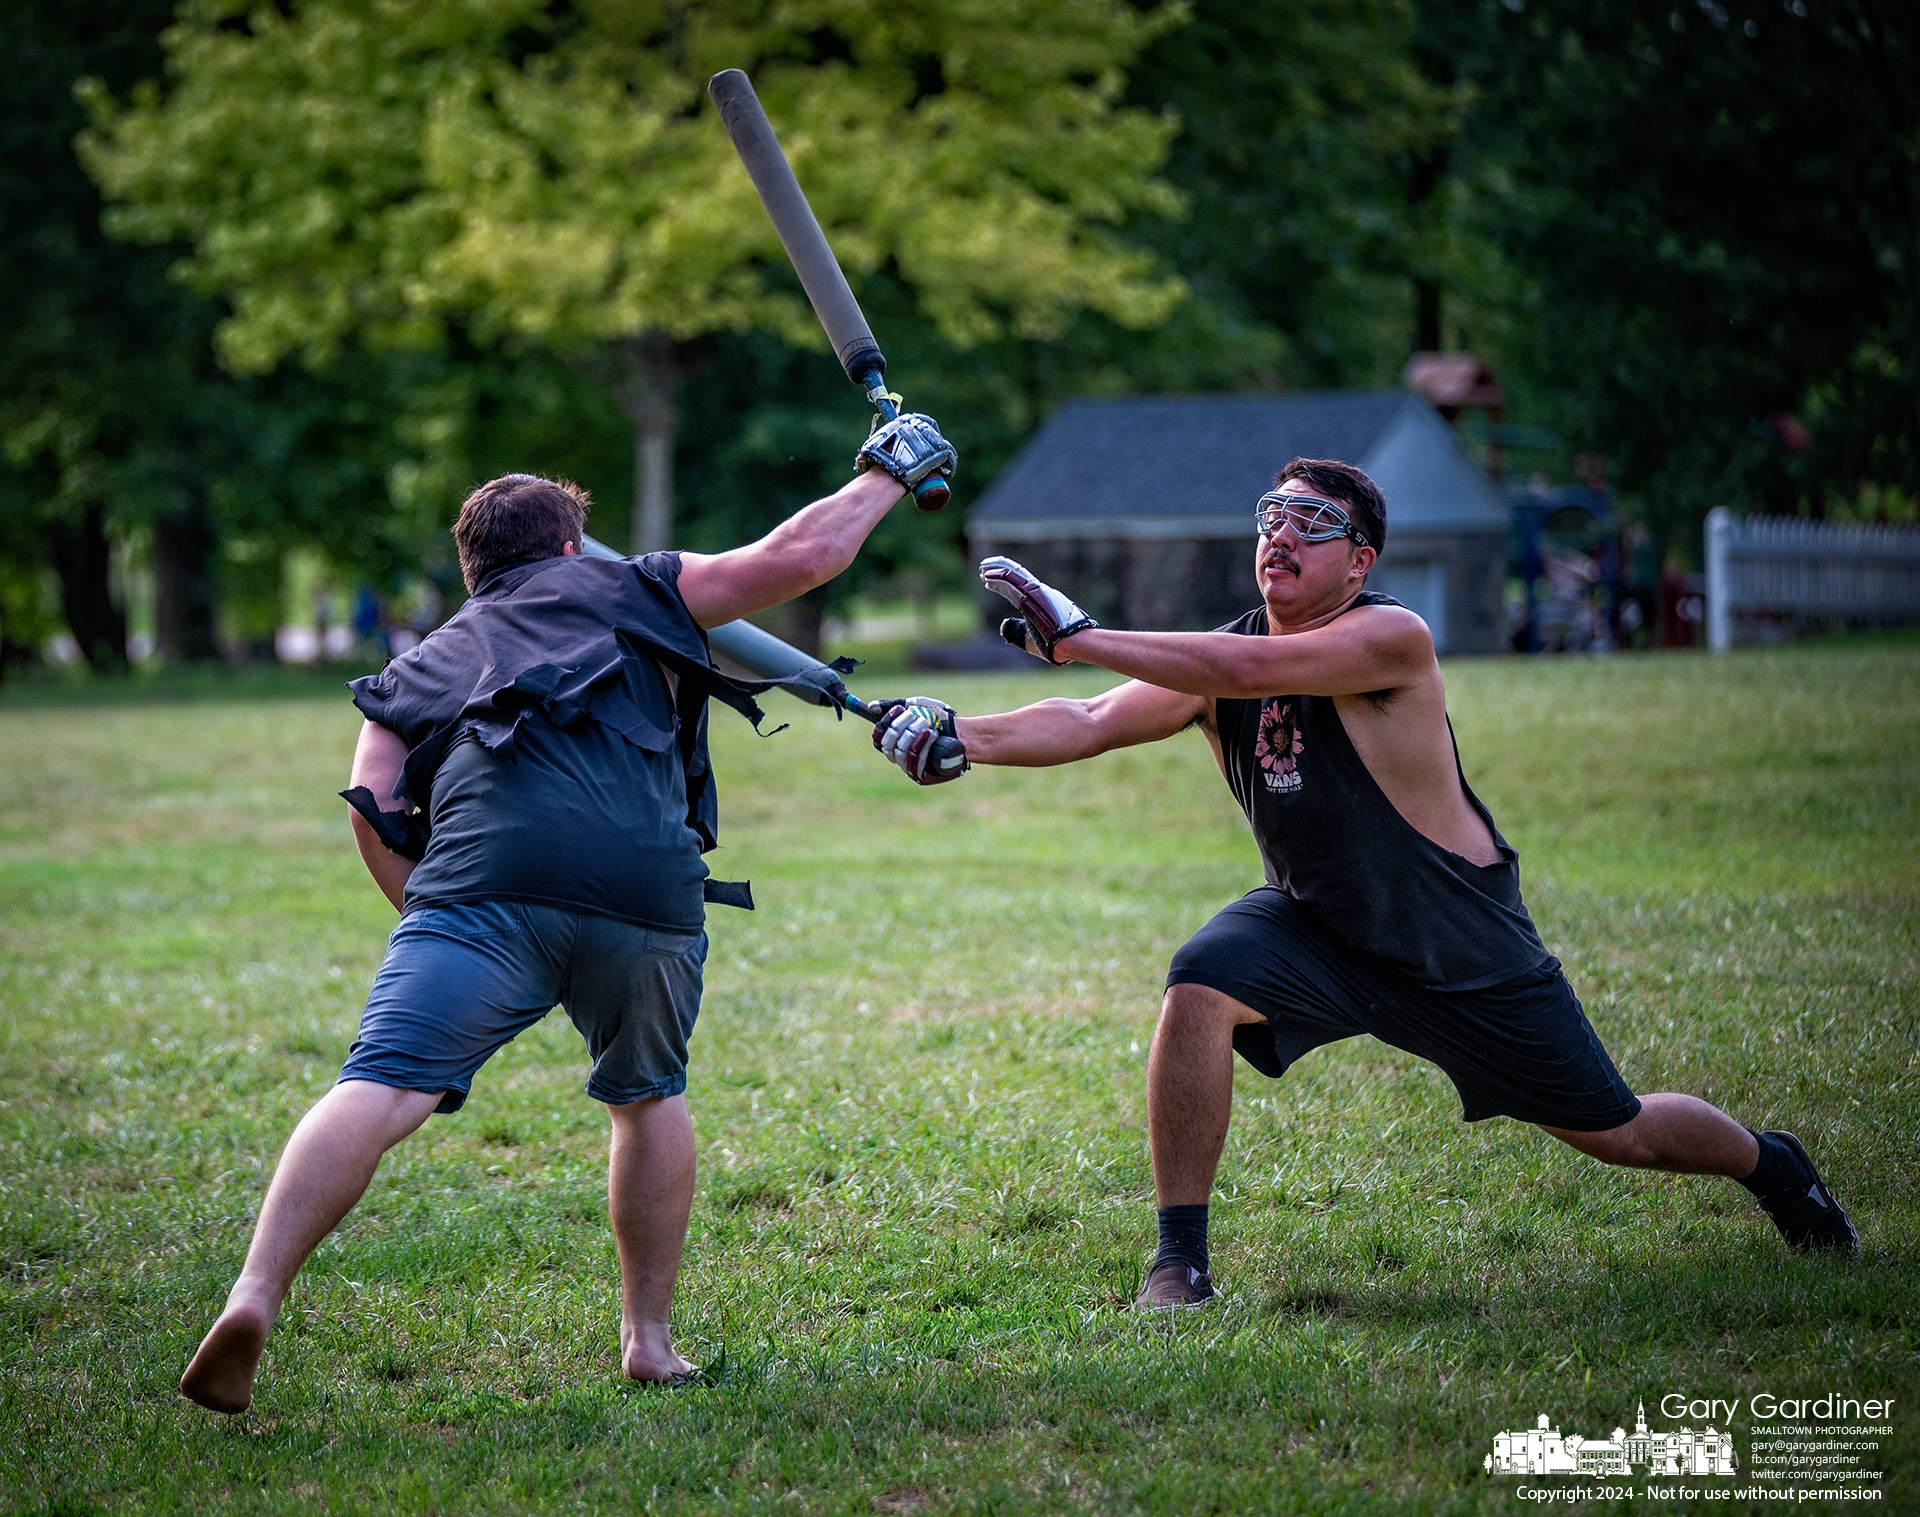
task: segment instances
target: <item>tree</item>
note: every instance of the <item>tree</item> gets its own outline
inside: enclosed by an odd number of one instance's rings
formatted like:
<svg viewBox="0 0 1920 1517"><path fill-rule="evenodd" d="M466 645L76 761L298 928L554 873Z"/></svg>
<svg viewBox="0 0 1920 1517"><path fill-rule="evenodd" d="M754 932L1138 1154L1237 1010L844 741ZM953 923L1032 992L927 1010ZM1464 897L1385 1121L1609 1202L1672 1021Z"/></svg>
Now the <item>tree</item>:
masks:
<svg viewBox="0 0 1920 1517"><path fill-rule="evenodd" d="M262 373L291 353L322 366L356 339L374 348L433 345L457 325L481 343L533 339L591 369L622 405L635 433L635 547L662 546L668 531L674 377L702 335L759 329L822 346L750 187L702 96L711 71L747 65L837 250L855 277L890 269L915 291L921 310L955 343L1056 334L1076 308L1147 326L1165 317L1182 290L1111 230L1129 211L1172 209L1176 198L1152 177L1174 122L1117 104L1123 64L1172 15L1107 0L951 0L909 7L823 0L771 14L751 0L692 7L604 0L555 5L535 0L316 0L277 9L237 0L188 0L167 37L168 89L146 83L123 105L104 84L89 93L96 124L82 151L116 206L111 223L123 236L190 243L184 274L233 303L217 341L233 368Z"/></svg>
<svg viewBox="0 0 1920 1517"><path fill-rule="evenodd" d="M1476 97L1458 156L1475 182L1479 227L1527 284L1529 298L1509 321L1506 358L1577 446L1608 454L1631 507L1678 545L1695 542L1704 511L1719 503L1815 514L1869 492L1920 495L1920 11L1874 0L1610 0L1605 5L1564 0L1422 0L1422 12L1457 26Z"/></svg>
<svg viewBox="0 0 1920 1517"><path fill-rule="evenodd" d="M7 465L0 516L10 554L57 573L65 619L86 658L98 670L125 666L126 628L110 582L109 488L119 440L138 419L125 365L134 354L128 316L154 290L177 306L178 294L164 287L165 256L111 242L99 231L100 197L72 157L67 144L85 121L72 96L72 81L88 70L130 83L152 68L159 55L154 40L169 7L155 0L144 6L22 4L8 8L0 22L0 40L10 61L10 88L0 108L0 310L10 339L0 354L0 440Z"/></svg>
<svg viewBox="0 0 1920 1517"><path fill-rule="evenodd" d="M1241 342L1257 352L1262 328L1284 339L1270 381L1297 387L1394 382L1407 354L1416 285L1432 287L1445 240L1430 226L1435 170L1458 126L1464 92L1422 73L1413 50L1419 23L1410 0L1275 0L1255 6L1228 0L1193 0L1190 22L1152 42L1129 78L1129 99L1155 111L1176 111L1184 127L1172 147L1168 177L1190 197L1190 214L1178 222L1138 228L1219 312L1217 320L1254 327Z"/></svg>
<svg viewBox="0 0 1920 1517"><path fill-rule="evenodd" d="M115 542L148 544L155 581L159 650L172 661L207 658L216 652L216 613L230 545L245 539L272 551L293 542L321 541L340 559L380 572L417 548L417 530L387 509L394 450L392 390L377 366L331 380L297 372L237 380L216 364L211 341L221 308L168 276L179 249L136 246L103 234L101 198L70 150L86 119L74 97L74 81L89 75L127 89L161 65L160 33L171 17L171 0L108 4L36 2L10 6L0 24L13 84L0 108L0 306L10 338L0 357L0 536L13 569L6 594L17 608L44 567L57 575L65 622L96 671L126 667L126 618L114 587Z"/></svg>

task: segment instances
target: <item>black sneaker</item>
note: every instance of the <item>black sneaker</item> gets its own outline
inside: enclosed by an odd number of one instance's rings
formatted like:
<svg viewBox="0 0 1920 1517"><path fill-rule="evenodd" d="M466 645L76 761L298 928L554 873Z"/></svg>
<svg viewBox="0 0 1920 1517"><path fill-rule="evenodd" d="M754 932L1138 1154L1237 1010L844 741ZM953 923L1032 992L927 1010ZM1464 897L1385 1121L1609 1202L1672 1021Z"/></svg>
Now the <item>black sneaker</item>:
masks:
<svg viewBox="0 0 1920 1517"><path fill-rule="evenodd" d="M1759 1205L1768 1214L1789 1246L1800 1253L1824 1248L1857 1254L1861 1243L1856 1228L1820 1176L1799 1139L1788 1131L1770 1130L1762 1135L1780 1140L1792 1151L1805 1171L1806 1185L1796 1184L1774 1197L1760 1200Z"/></svg>
<svg viewBox="0 0 1920 1517"><path fill-rule="evenodd" d="M1183 1261L1172 1260L1153 1266L1134 1301L1135 1310L1174 1310L1204 1306L1216 1298L1210 1273L1194 1269Z"/></svg>

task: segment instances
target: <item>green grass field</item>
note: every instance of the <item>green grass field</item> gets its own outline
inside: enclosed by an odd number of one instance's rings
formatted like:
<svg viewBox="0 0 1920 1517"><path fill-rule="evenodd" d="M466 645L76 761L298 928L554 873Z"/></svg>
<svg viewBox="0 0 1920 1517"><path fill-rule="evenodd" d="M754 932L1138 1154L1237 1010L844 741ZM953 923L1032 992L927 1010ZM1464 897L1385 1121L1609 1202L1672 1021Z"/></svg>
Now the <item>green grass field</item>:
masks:
<svg viewBox="0 0 1920 1517"><path fill-rule="evenodd" d="M310 1262L269 1347L253 1411L231 1421L189 1407L172 1387L237 1266L278 1145L341 1061L393 916L361 873L337 799L358 719L343 698L0 708L0 1506L47 1511L1475 1512L1513 1510L1517 1480L1481 1472L1493 1435L1549 1412L1558 1426L1600 1436L1661 1396L1898 1396L1878 1511L1920 1510L1920 1031L1920 655L1903 641L1732 656L1454 663L1447 671L1467 772L1521 852L1529 902L1630 1083L1702 1093L1749 1122L1797 1129L1862 1225L1861 1260L1795 1259L1733 1184L1606 1170L1504 1120L1465 1127L1444 1075L1361 1041L1316 1052L1278 1084L1243 1069L1214 1211L1221 1306L1174 1321L1126 1311L1152 1238L1143 1064L1167 958L1210 912L1259 881L1254 852L1198 735L1051 772L982 772L922 793L871 754L864 729L781 700L791 730L765 740L716 711L724 831L715 874L754 879L759 912L713 911L710 973L691 1079L702 1171L676 1321L707 1383L670 1392L618 1380L616 1266L604 1215L605 1117L580 1091L586 1060L564 1016L551 1017L482 1072L470 1103L394 1153L362 1207ZM1086 675L913 680L974 710L1097 685Z"/></svg>

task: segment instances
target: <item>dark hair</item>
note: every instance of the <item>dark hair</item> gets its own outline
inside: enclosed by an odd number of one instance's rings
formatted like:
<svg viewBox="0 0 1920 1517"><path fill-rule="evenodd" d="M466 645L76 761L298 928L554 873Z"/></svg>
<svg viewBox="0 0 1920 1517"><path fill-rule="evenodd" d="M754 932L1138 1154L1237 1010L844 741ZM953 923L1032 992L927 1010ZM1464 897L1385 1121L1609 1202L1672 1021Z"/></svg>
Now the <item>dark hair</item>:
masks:
<svg viewBox="0 0 1920 1517"><path fill-rule="evenodd" d="M504 475L476 488L463 503L453 530L463 577L470 593L495 571L510 564L559 556L569 540L579 548L590 503L589 494L571 482L522 473Z"/></svg>
<svg viewBox="0 0 1920 1517"><path fill-rule="evenodd" d="M1377 554L1384 551L1387 522L1386 501L1378 487L1365 472L1354 466L1335 460L1296 457L1275 476L1276 486L1294 479L1303 480L1316 491L1348 507L1354 523Z"/></svg>

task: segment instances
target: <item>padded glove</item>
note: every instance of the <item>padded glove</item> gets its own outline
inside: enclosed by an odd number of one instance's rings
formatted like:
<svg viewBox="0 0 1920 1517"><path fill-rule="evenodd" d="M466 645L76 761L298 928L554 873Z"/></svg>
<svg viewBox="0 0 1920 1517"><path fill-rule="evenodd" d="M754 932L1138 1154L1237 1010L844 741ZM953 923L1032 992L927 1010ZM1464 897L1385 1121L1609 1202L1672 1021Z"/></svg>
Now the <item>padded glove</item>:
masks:
<svg viewBox="0 0 1920 1517"><path fill-rule="evenodd" d="M981 580L986 589L1007 599L1020 615L1002 623L1002 636L1050 663L1057 663L1052 652L1059 641L1076 633L1098 627L1098 623L1081 608L1057 590L1034 577L1025 567L1007 557L991 556L980 563Z"/></svg>
<svg viewBox="0 0 1920 1517"><path fill-rule="evenodd" d="M957 469L957 454L930 417L919 413L905 413L876 427L856 454L855 467L860 472L877 466L910 490L935 473L951 482Z"/></svg>
<svg viewBox="0 0 1920 1517"><path fill-rule="evenodd" d="M965 748L958 737L953 707L931 697L916 696L903 699L889 699L872 703L884 714L873 730L873 746L918 784L931 786L960 778L970 767Z"/></svg>

